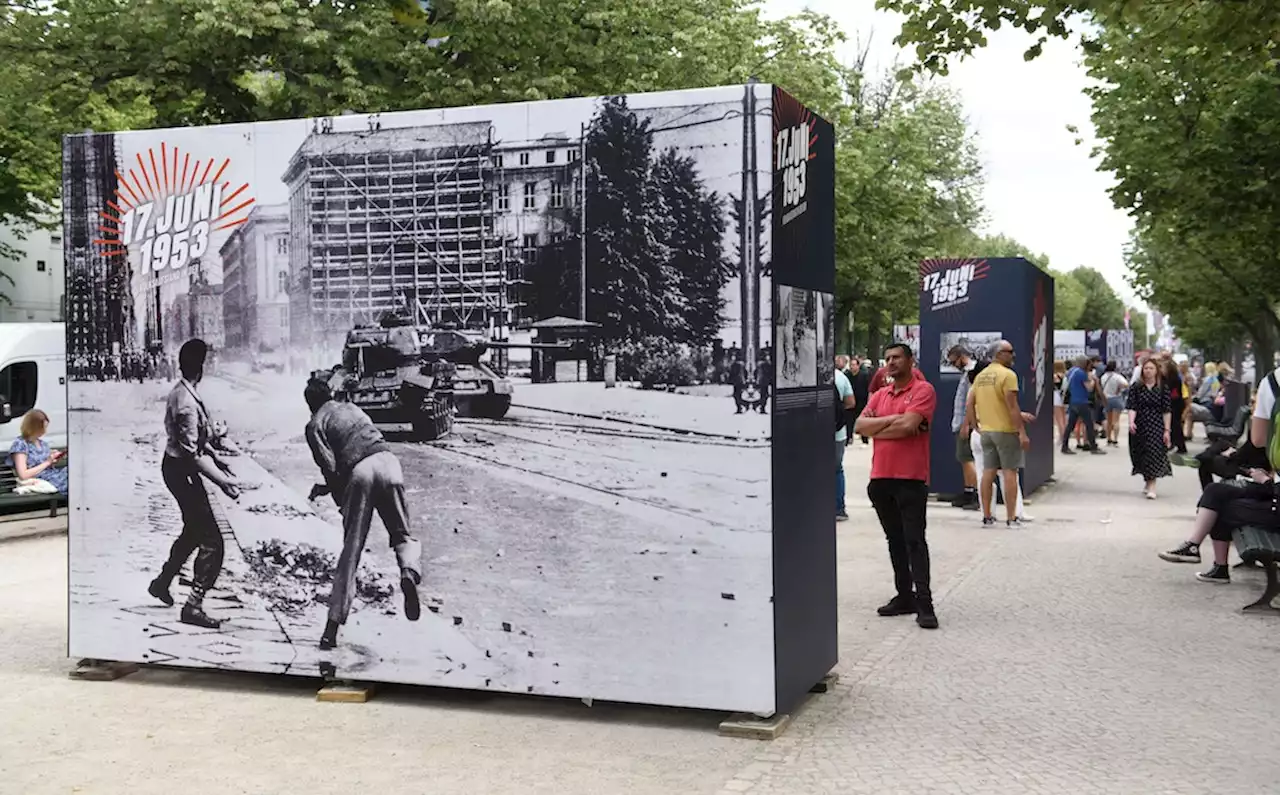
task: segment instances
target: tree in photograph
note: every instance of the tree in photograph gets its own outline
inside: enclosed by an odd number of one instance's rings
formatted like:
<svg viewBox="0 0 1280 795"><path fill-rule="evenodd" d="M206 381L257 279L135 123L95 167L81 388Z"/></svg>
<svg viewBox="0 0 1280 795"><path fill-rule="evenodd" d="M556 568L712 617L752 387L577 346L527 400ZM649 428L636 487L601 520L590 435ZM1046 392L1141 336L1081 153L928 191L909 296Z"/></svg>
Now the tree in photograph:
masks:
<svg viewBox="0 0 1280 795"><path fill-rule="evenodd" d="M709 345L718 336L724 321L722 316L725 303L723 291L736 269L723 255L723 241L726 230L723 201L716 193L708 191L698 173L694 159L670 149L658 157L650 172L664 204L665 216L670 219L670 225L660 230L671 257L669 265L676 282L676 294L673 299L679 300L683 322L679 329L685 333L676 340L695 346Z"/></svg>

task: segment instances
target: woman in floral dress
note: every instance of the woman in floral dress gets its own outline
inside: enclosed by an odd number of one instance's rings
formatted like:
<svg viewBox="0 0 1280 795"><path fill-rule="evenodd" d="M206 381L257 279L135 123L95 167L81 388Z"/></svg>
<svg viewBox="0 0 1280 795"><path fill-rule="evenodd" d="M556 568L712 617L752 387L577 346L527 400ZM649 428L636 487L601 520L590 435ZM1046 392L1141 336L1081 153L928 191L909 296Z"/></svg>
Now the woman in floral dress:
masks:
<svg viewBox="0 0 1280 795"><path fill-rule="evenodd" d="M23 416L19 437L12 444L5 463L13 468L19 480L40 479L48 482L64 495L68 493L68 472L66 468L54 466L64 454L59 451L52 451L43 438L48 429L49 417L43 410L33 409Z"/></svg>
<svg viewBox="0 0 1280 795"><path fill-rule="evenodd" d="M1130 437L1130 454L1134 475L1141 475L1144 480L1144 493L1148 499L1156 499L1156 482L1158 478L1172 476L1172 471L1168 455L1171 426L1171 393L1162 381L1157 363L1149 359L1142 363L1140 381L1130 387L1126 403L1128 414Z"/></svg>

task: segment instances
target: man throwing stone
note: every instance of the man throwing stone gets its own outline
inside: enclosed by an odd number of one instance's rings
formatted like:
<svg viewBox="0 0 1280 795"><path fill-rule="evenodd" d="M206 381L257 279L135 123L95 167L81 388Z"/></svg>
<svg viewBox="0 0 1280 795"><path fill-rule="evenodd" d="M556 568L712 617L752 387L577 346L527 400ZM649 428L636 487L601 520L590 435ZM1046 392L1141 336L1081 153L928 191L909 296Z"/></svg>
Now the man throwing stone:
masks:
<svg viewBox="0 0 1280 795"><path fill-rule="evenodd" d="M928 630L939 627L931 597L929 553L926 538L926 512L930 461L928 429L937 403L934 387L915 372L914 356L909 346L896 342L885 350L887 385L870 396L868 404L855 425L856 433L874 439L872 463L868 494L886 535L898 595L877 610L881 617L916 614L917 625Z"/></svg>
<svg viewBox="0 0 1280 795"><path fill-rule="evenodd" d="M352 606L360 557L367 541L373 512L377 511L385 526L400 569L405 617L414 622L421 616L417 587L421 581L421 544L410 534L402 468L380 432L362 409L350 403L335 401L327 382L312 378L305 388L304 396L313 417L306 427L306 439L326 483L314 485L309 496L312 500L329 493L340 509L343 519L344 541L329 601L329 617L319 645L322 650L336 647L339 627L345 623Z"/></svg>

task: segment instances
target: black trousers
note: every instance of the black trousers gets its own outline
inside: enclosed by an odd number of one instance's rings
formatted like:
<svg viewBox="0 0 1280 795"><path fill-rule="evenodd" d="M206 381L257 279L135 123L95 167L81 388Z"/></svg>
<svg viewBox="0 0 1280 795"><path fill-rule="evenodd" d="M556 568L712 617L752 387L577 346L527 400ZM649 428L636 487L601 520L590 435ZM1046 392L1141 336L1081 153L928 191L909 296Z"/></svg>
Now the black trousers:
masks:
<svg viewBox="0 0 1280 795"><path fill-rule="evenodd" d="M868 485L868 495L884 531L894 572L895 586L899 595L908 596L914 593L918 600L931 601L930 561L926 535L926 510L929 486L923 481L898 479L872 479Z"/></svg>
<svg viewBox="0 0 1280 795"><path fill-rule="evenodd" d="M162 465L162 479L179 505L183 523L181 532L173 544L158 579L166 585L171 582L194 551L196 556L193 566L193 595L197 601L215 584L221 570L224 556L224 542L218 527L202 478L193 462L165 455Z"/></svg>
<svg viewBox="0 0 1280 795"><path fill-rule="evenodd" d="M1209 534L1214 541L1231 541L1234 530L1247 525L1280 529L1280 505L1277 501L1275 487L1271 484L1248 483L1242 487L1225 483L1213 483L1205 488L1198 503L1198 507L1217 512L1217 518Z"/></svg>
<svg viewBox="0 0 1280 795"><path fill-rule="evenodd" d="M1071 403L1068 408L1067 428L1062 440L1061 449L1064 451L1068 449L1068 443L1074 432L1077 422L1083 423L1088 446L1096 447L1095 424L1092 420L1092 410L1088 403Z"/></svg>

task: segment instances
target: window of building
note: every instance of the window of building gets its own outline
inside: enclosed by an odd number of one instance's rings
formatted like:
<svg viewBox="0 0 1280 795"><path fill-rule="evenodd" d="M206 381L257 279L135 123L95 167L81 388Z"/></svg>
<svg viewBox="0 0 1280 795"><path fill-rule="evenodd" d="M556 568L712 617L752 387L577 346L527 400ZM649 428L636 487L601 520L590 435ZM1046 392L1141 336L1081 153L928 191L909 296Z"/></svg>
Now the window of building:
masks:
<svg viewBox="0 0 1280 795"><path fill-rule="evenodd" d="M280 271L277 275L277 292L283 294L289 292L289 275L287 271Z"/></svg>
<svg viewBox="0 0 1280 795"><path fill-rule="evenodd" d="M534 264L537 255L538 245L538 234L527 234L523 236L522 259L525 264Z"/></svg>
<svg viewBox="0 0 1280 795"><path fill-rule="evenodd" d="M496 211L503 212L509 210L509 184L503 183L498 186L496 198Z"/></svg>
<svg viewBox="0 0 1280 795"><path fill-rule="evenodd" d="M279 255L287 255L289 252L289 242L288 237L283 235L276 238L276 253Z"/></svg>
<svg viewBox="0 0 1280 795"><path fill-rule="evenodd" d="M279 318L280 328L287 331L289 328L289 310L288 306L281 306L280 309Z"/></svg>
<svg viewBox="0 0 1280 795"><path fill-rule="evenodd" d="M546 153L546 164L554 164L556 161L556 150L548 150Z"/></svg>
<svg viewBox="0 0 1280 795"><path fill-rule="evenodd" d="M50 235L50 241L51 247L61 247L63 242L62 236L57 234Z"/></svg>
<svg viewBox="0 0 1280 795"><path fill-rule="evenodd" d="M551 186L550 201L550 207L558 209L564 207L564 194L563 185L558 182L552 182Z"/></svg>
<svg viewBox="0 0 1280 795"><path fill-rule="evenodd" d="M529 165L530 161L530 153L526 152L521 152L519 155L519 163L521 166L525 166Z"/></svg>
<svg viewBox="0 0 1280 795"><path fill-rule="evenodd" d="M500 169L504 167L503 155L497 154L493 156L494 167Z"/></svg>
<svg viewBox="0 0 1280 795"><path fill-rule="evenodd" d="M571 149L567 151L567 162L576 162L579 158L579 153L578 149Z"/></svg>
<svg viewBox="0 0 1280 795"><path fill-rule="evenodd" d="M562 243L565 239L565 234L561 232L556 232L551 234L551 242L554 244L558 244Z"/></svg>
<svg viewBox="0 0 1280 795"><path fill-rule="evenodd" d="M36 362L14 362L0 371L0 425L12 420L20 421L23 415L35 407L37 396L38 371Z"/></svg>
<svg viewBox="0 0 1280 795"><path fill-rule="evenodd" d="M532 210L536 209L536 183L531 183L524 184L523 193L523 209L528 210Z"/></svg>
<svg viewBox="0 0 1280 795"><path fill-rule="evenodd" d="M45 272L47 269L47 265L45 260L37 260L37 270L40 272Z"/></svg>

